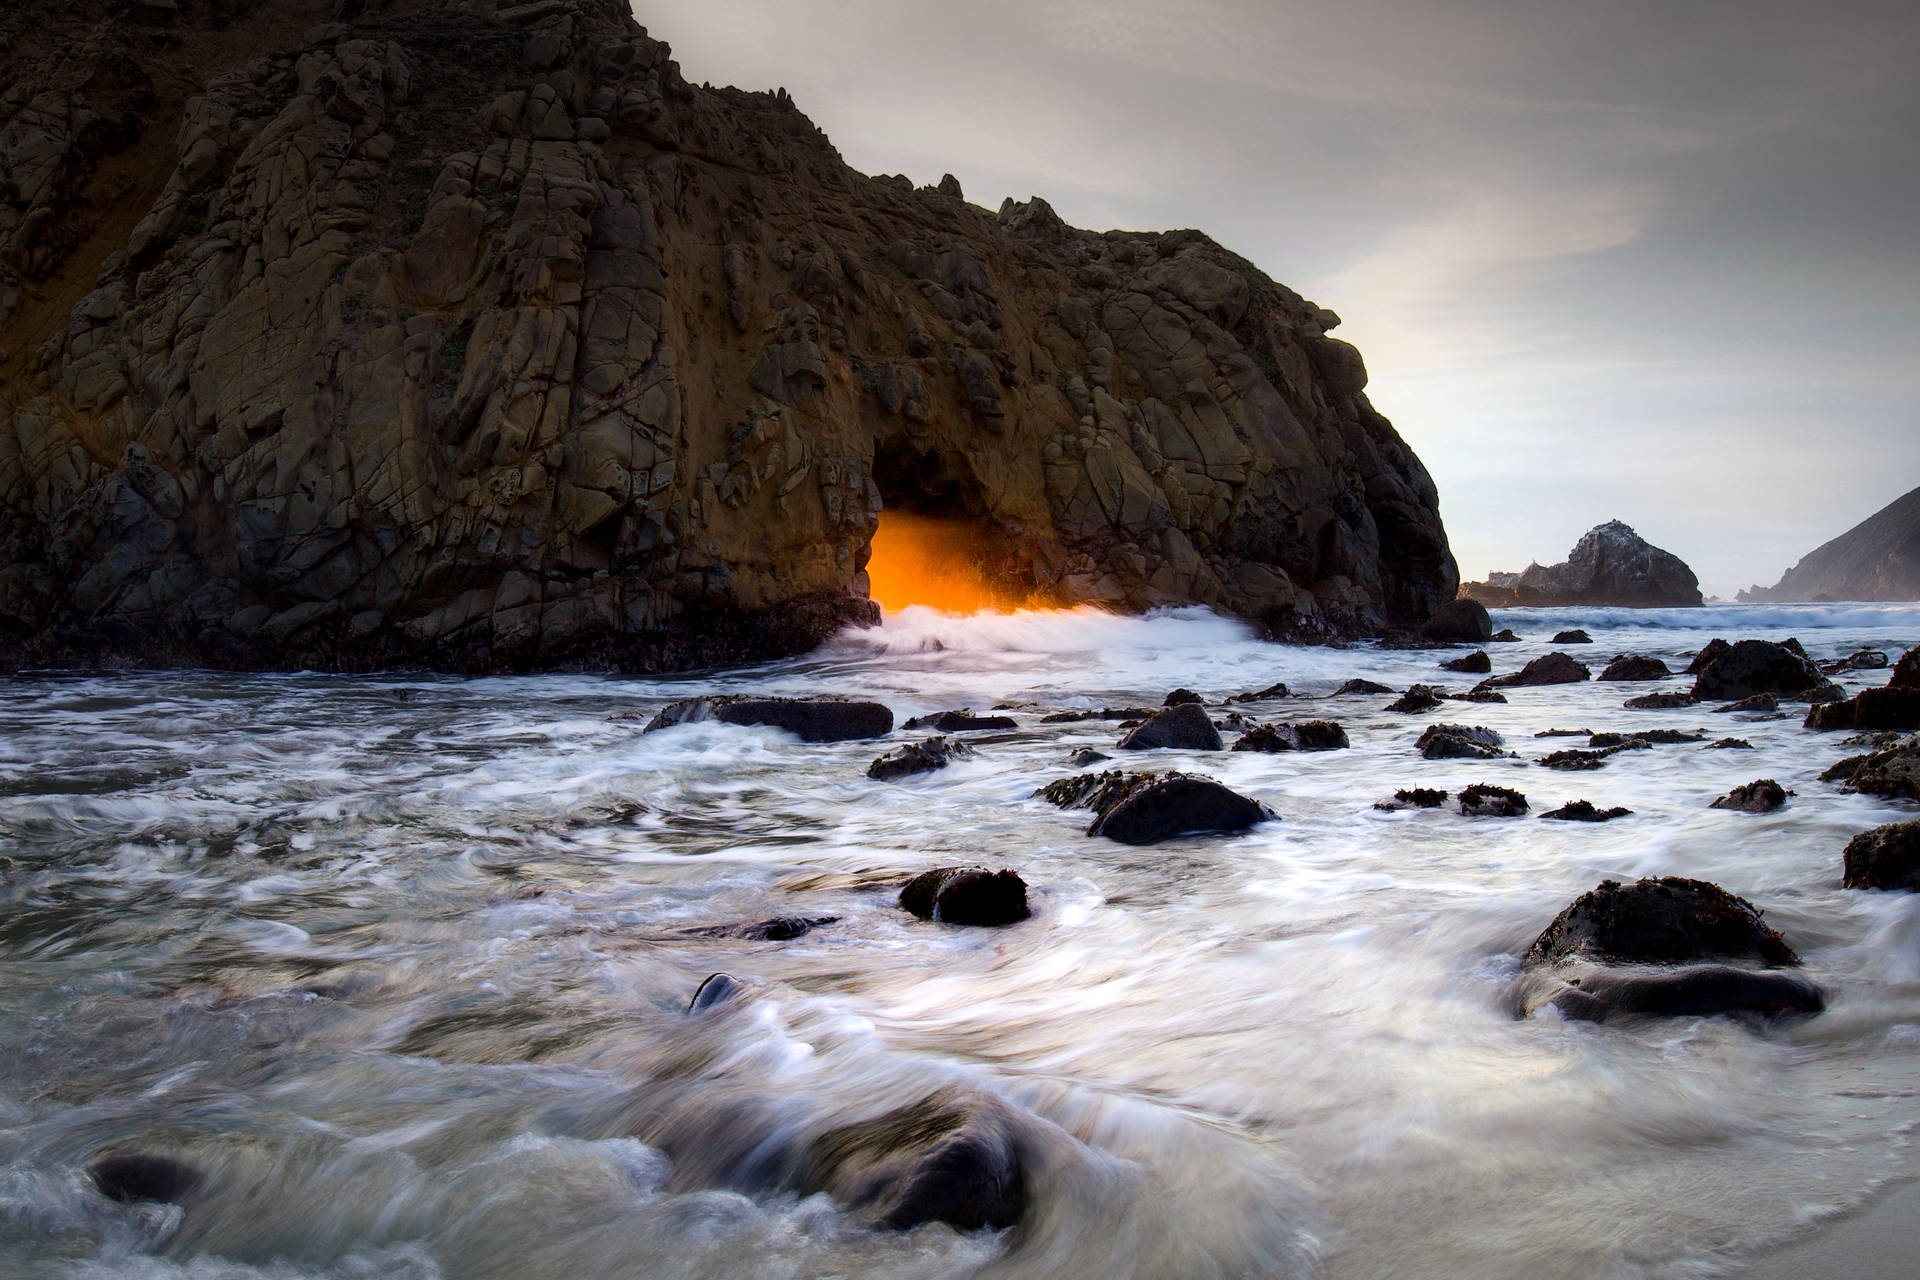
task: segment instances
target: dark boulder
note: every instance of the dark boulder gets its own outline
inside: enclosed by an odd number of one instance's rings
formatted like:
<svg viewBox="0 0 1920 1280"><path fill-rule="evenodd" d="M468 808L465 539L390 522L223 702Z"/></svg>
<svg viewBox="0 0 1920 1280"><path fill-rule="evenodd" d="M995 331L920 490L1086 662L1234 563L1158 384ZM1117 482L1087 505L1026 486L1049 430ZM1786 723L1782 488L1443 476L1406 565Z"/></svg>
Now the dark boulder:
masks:
<svg viewBox="0 0 1920 1280"><path fill-rule="evenodd" d="M921 743L907 744L894 752L876 759L868 766L867 777L876 780L888 781L943 769L954 760L973 758L978 754L968 745L941 737L932 737Z"/></svg>
<svg viewBox="0 0 1920 1280"><path fill-rule="evenodd" d="M1553 638L1552 643L1559 644L1589 644L1593 641L1588 633L1580 629L1573 629L1557 633Z"/></svg>
<svg viewBox="0 0 1920 1280"><path fill-rule="evenodd" d="M1290 696L1290 690L1284 682L1274 684L1262 690L1243 693L1232 696L1228 702L1244 703L1286 698Z"/></svg>
<svg viewBox="0 0 1920 1280"><path fill-rule="evenodd" d="M1616 733L1596 733L1591 736L1588 744L1590 748L1599 749L1627 747L1634 743L1650 745L1675 745L1702 742L1706 740L1705 734L1668 729L1649 729L1628 734Z"/></svg>
<svg viewBox="0 0 1920 1280"><path fill-rule="evenodd" d="M1434 809L1445 805L1450 793L1445 790L1422 788L1398 789L1391 801L1376 802L1373 808L1388 812L1411 808Z"/></svg>
<svg viewBox="0 0 1920 1280"><path fill-rule="evenodd" d="M1233 745L1233 750L1274 753L1292 751L1322 751L1348 748L1350 744L1345 730L1336 722L1315 720L1278 725L1262 725L1249 730Z"/></svg>
<svg viewBox="0 0 1920 1280"><path fill-rule="evenodd" d="M1032 795L1062 808L1087 808L1099 813L1115 804L1133 789L1144 785L1160 775L1149 773L1127 773L1116 770L1093 774L1085 774L1059 779L1036 790Z"/></svg>
<svg viewBox="0 0 1920 1280"><path fill-rule="evenodd" d="M1875 828L1855 835L1845 847L1843 885L1848 888L1894 890L1920 892L1920 821L1909 821Z"/></svg>
<svg viewBox="0 0 1920 1280"><path fill-rule="evenodd" d="M1423 731L1416 744L1424 759L1504 759L1503 741L1499 734L1490 728L1455 724L1434 724Z"/></svg>
<svg viewBox="0 0 1920 1280"><path fill-rule="evenodd" d="M1570 802L1557 809L1546 812L1540 816L1545 820L1571 821L1593 823L1600 823L1631 815L1632 810L1622 807L1599 809L1587 800L1579 799Z"/></svg>
<svg viewBox="0 0 1920 1280"><path fill-rule="evenodd" d="M824 1192L878 1228L905 1231L937 1220L962 1232L1013 1227L1026 1213L1029 1197L1018 1127L996 1109L941 1094L870 1120L829 1130L809 1143L799 1185L809 1193Z"/></svg>
<svg viewBox="0 0 1920 1280"><path fill-rule="evenodd" d="M1490 642L1507 643L1516 643L1521 642L1522 638L1518 636L1510 629L1502 629L1489 637Z"/></svg>
<svg viewBox="0 0 1920 1280"><path fill-rule="evenodd" d="M1017 873L1008 870L990 871L981 867L944 867L925 872L911 879L900 892L899 905L918 918L956 925L983 926L1005 926L1029 918L1026 883Z"/></svg>
<svg viewBox="0 0 1920 1280"><path fill-rule="evenodd" d="M1464 643L1477 644L1487 641L1492 635L1491 619L1485 607L1474 600L1459 598L1442 605L1421 628L1421 635L1428 640L1443 643Z"/></svg>
<svg viewBox="0 0 1920 1280"><path fill-rule="evenodd" d="M1859 650L1847 656L1836 660L1819 663L1819 669L1825 674L1837 674L1860 670L1872 670L1883 669L1889 665L1889 657L1885 652L1877 650Z"/></svg>
<svg viewBox="0 0 1920 1280"><path fill-rule="evenodd" d="M1096 817L1086 833L1130 845L1150 845L1182 835L1236 833L1250 828L1274 816L1263 806L1208 778L1166 773L1132 789Z"/></svg>
<svg viewBox="0 0 1920 1280"><path fill-rule="evenodd" d="M1614 658L1603 670L1597 679L1601 681L1616 682L1657 680L1673 674L1664 661L1650 657L1623 655Z"/></svg>
<svg viewBox="0 0 1920 1280"><path fill-rule="evenodd" d="M1751 904L1710 883L1677 877L1645 878L1627 886L1610 879L1576 899L1534 940L1524 959L1530 966L1582 959L1615 964L1684 964L1702 960L1742 960L1773 966L1798 965L1799 957Z"/></svg>
<svg viewBox="0 0 1920 1280"><path fill-rule="evenodd" d="M1552 685L1585 681L1592 677L1589 668L1564 653L1554 652L1529 662L1521 671L1491 678L1481 683L1480 688L1499 688Z"/></svg>
<svg viewBox="0 0 1920 1280"><path fill-rule="evenodd" d="M1524 795L1511 789L1475 783L1459 792L1458 803L1460 811L1464 816L1519 817L1526 813L1529 807Z"/></svg>
<svg viewBox="0 0 1920 1280"><path fill-rule="evenodd" d="M1354 678L1347 681L1335 690L1333 696L1364 694L1373 695L1393 692L1390 686L1359 678Z"/></svg>
<svg viewBox="0 0 1920 1280"><path fill-rule="evenodd" d="M93 1185L103 1196L121 1203L153 1202L180 1205L186 1203L204 1184L204 1175L183 1161L171 1157L140 1153L112 1153L95 1158L87 1167L86 1173Z"/></svg>
<svg viewBox="0 0 1920 1280"><path fill-rule="evenodd" d="M806 742L821 743L882 737L892 731L895 718L886 706L874 702L824 698L814 699L769 698L728 695L682 700L660 711L644 730L650 732L683 724L712 720L735 725L772 727L787 731Z"/></svg>
<svg viewBox="0 0 1920 1280"><path fill-rule="evenodd" d="M1483 650L1478 650L1458 658L1440 663L1443 670L1471 674L1483 674L1490 673L1492 669L1490 656Z"/></svg>
<svg viewBox="0 0 1920 1280"><path fill-rule="evenodd" d="M1797 646L1756 640L1742 640L1729 647L1698 673L1692 693L1701 700L1737 700L1768 693L1790 697L1800 697L1827 684L1825 679Z"/></svg>
<svg viewBox="0 0 1920 1280"><path fill-rule="evenodd" d="M1697 705L1699 700L1690 693L1678 692L1660 692L1628 699L1622 704L1626 709L1648 710L1679 709Z"/></svg>
<svg viewBox="0 0 1920 1280"><path fill-rule="evenodd" d="M1715 713L1726 714L1765 714L1777 711L1779 707L1777 695L1766 693L1732 702L1712 709Z"/></svg>
<svg viewBox="0 0 1920 1280"><path fill-rule="evenodd" d="M1725 737L1711 743L1703 750L1754 750L1752 744L1745 739Z"/></svg>
<svg viewBox="0 0 1920 1280"><path fill-rule="evenodd" d="M1182 703L1154 714L1120 740L1118 747L1127 750L1160 749L1179 749L1205 751L1224 750L1223 740L1203 707L1197 703Z"/></svg>
<svg viewBox="0 0 1920 1280"><path fill-rule="evenodd" d="M1730 651L1733 645L1723 639L1715 638L1695 654L1683 673L1697 676L1703 672L1716 660Z"/></svg>
<svg viewBox="0 0 1920 1280"><path fill-rule="evenodd" d="M1898 662L1890 678L1888 687L1903 688L1920 688L1920 645L1905 652Z"/></svg>
<svg viewBox="0 0 1920 1280"><path fill-rule="evenodd" d="M1205 700L1201 695L1192 690L1184 688L1178 688L1166 695L1162 705L1168 708L1189 704L1202 704Z"/></svg>
<svg viewBox="0 0 1920 1280"><path fill-rule="evenodd" d="M1711 808L1756 813L1771 812L1783 806L1791 794L1772 779L1761 779L1735 788L1712 802Z"/></svg>
<svg viewBox="0 0 1920 1280"><path fill-rule="evenodd" d="M716 972L703 980L690 1000L687 1012L691 1014L699 1014L726 1004L744 995L745 989L738 980L723 972Z"/></svg>
<svg viewBox="0 0 1920 1280"><path fill-rule="evenodd" d="M1078 749L1069 759L1069 763L1078 768L1083 768L1093 764L1110 761L1112 757L1091 747Z"/></svg>
<svg viewBox="0 0 1920 1280"><path fill-rule="evenodd" d="M1406 714L1415 714L1431 710L1441 705L1443 700L1440 694L1430 686L1415 684L1394 702L1388 705L1385 710Z"/></svg>
<svg viewBox="0 0 1920 1280"><path fill-rule="evenodd" d="M1817 730L1903 730L1920 729L1920 688L1891 685L1862 691L1850 699L1832 701L1810 707L1804 727Z"/></svg>
<svg viewBox="0 0 1920 1280"><path fill-rule="evenodd" d="M1822 1012L1824 995L1814 983L1796 974L1743 969L1724 965L1697 965L1673 970L1644 972L1592 969L1567 977L1560 985L1541 987L1528 1002L1530 1013L1542 1003L1552 1005L1569 1020L1603 1022L1617 1016L1700 1017L1739 1014L1769 1018Z"/></svg>
<svg viewBox="0 0 1920 1280"><path fill-rule="evenodd" d="M902 727L907 730L929 729L941 734L967 732L1015 730L1019 727L1017 721L1008 716L974 716L969 709L959 709L910 719Z"/></svg>

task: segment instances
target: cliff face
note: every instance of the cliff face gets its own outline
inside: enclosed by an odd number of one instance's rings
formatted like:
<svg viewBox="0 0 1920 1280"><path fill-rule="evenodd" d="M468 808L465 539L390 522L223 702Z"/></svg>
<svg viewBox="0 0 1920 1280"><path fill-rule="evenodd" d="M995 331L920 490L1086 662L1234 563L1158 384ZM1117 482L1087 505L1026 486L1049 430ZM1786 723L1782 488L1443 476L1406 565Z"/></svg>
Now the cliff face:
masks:
<svg viewBox="0 0 1920 1280"><path fill-rule="evenodd" d="M1696 576L1680 558L1643 540L1631 527L1617 520L1594 527L1578 541L1566 562L1551 566L1533 565L1520 574L1492 573L1487 581L1462 584L1461 594L1489 607L1589 605L1639 607L1695 607L1704 604Z"/></svg>
<svg viewBox="0 0 1920 1280"><path fill-rule="evenodd" d="M1920 490L1916 488L1842 535L1826 543L1804 557L1772 588L1754 587L1737 595L1744 602L1855 601L1920 601Z"/></svg>
<svg viewBox="0 0 1920 1280"><path fill-rule="evenodd" d="M855 174L787 97L694 87L617 0L420 3L140 0L123 12L32 0L0 16L11 81L0 102L0 651L8 664L85 661L351 667L412 663L469 671L589 664L649 671L794 651L873 611L863 570L879 512L898 507L967 524L989 575L1061 599L1130 608L1202 602L1295 634L1416 624L1453 595L1457 579L1426 470L1367 402L1359 352L1325 334L1338 321L1195 232L1094 234L1068 228L1039 200L990 213L941 188Z"/></svg>

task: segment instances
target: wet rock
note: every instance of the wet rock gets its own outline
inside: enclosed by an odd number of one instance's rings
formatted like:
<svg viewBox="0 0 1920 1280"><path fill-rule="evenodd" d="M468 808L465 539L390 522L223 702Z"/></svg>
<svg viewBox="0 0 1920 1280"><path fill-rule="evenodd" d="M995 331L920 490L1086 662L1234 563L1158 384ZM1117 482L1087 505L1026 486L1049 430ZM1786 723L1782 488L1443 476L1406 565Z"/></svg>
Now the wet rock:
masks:
<svg viewBox="0 0 1920 1280"><path fill-rule="evenodd" d="M1603 767L1612 751L1597 751L1574 749L1567 749L1551 753L1537 761L1541 766L1564 771L1594 770Z"/></svg>
<svg viewBox="0 0 1920 1280"><path fill-rule="evenodd" d="M1347 733L1338 723L1324 720L1312 720L1279 725L1262 725L1251 729L1234 744L1233 750L1275 753L1293 751L1320 751L1344 749L1350 745Z"/></svg>
<svg viewBox="0 0 1920 1280"><path fill-rule="evenodd" d="M1874 828L1854 836L1845 847L1843 886L1847 888L1893 890L1920 892L1920 821L1908 821Z"/></svg>
<svg viewBox="0 0 1920 1280"><path fill-rule="evenodd" d="M1113 757L1092 748L1082 748L1069 757L1069 763L1076 768L1083 768L1093 764L1110 761Z"/></svg>
<svg viewBox="0 0 1920 1280"><path fill-rule="evenodd" d="M1835 700L1811 707L1804 723L1806 728L1825 731L1848 729L1865 730L1906 730L1920 728L1920 688L1889 685L1885 687L1864 690L1850 699Z"/></svg>
<svg viewBox="0 0 1920 1280"><path fill-rule="evenodd" d="M1204 703L1205 699L1195 691L1184 688L1178 688L1166 695L1162 705L1168 708L1189 704L1199 704Z"/></svg>
<svg viewBox="0 0 1920 1280"><path fill-rule="evenodd" d="M1591 736L1588 744L1590 748L1600 749L1623 747L1635 742L1651 745L1676 745L1703 742L1706 738L1705 734L1668 729L1647 729L1628 734L1614 733L1598 733Z"/></svg>
<svg viewBox="0 0 1920 1280"><path fill-rule="evenodd" d="M1099 813L1116 803L1132 790L1149 782L1160 775L1152 773L1131 773L1116 770L1093 774L1085 774L1059 779L1037 789L1032 795L1062 808L1087 808Z"/></svg>
<svg viewBox="0 0 1920 1280"><path fill-rule="evenodd" d="M1488 640L1492 634L1491 620L1484 606L1474 601L1462 598L1447 602L1434 612L1421 629L1422 637L1440 643L1465 643L1476 644Z"/></svg>
<svg viewBox="0 0 1920 1280"><path fill-rule="evenodd" d="M1575 729L1549 728L1533 735L1537 738L1580 737L1592 737L1592 732L1587 728Z"/></svg>
<svg viewBox="0 0 1920 1280"><path fill-rule="evenodd" d="M1333 696L1364 694L1373 695L1393 692L1392 687L1362 678L1354 678L1347 681L1334 691Z"/></svg>
<svg viewBox="0 0 1920 1280"><path fill-rule="evenodd" d="M1663 661L1651 657L1622 655L1614 658L1596 679L1609 682L1643 681L1660 679L1673 674Z"/></svg>
<svg viewBox="0 0 1920 1280"><path fill-rule="evenodd" d="M1088 836L1102 836L1127 845L1150 845L1182 835L1232 833L1248 829L1274 816L1263 806L1210 779L1168 773L1130 791L1124 797L1101 813L1088 828Z"/></svg>
<svg viewBox="0 0 1920 1280"><path fill-rule="evenodd" d="M1434 724L1423 731L1416 744L1424 759L1504 759L1503 741L1499 734L1490 728L1455 724Z"/></svg>
<svg viewBox="0 0 1920 1280"><path fill-rule="evenodd" d="M1049 724L1097 721L1143 721L1155 714L1154 710L1149 708L1102 708L1097 710L1079 710L1054 713L1043 717L1042 723Z"/></svg>
<svg viewBox="0 0 1920 1280"><path fill-rule="evenodd" d="M101 1195L121 1203L153 1202L180 1205L186 1203L204 1183L204 1175L187 1163L172 1157L141 1153L112 1153L98 1157L86 1167L87 1176Z"/></svg>
<svg viewBox="0 0 1920 1280"><path fill-rule="evenodd" d="M1552 643L1559 644L1587 644L1592 643L1590 635L1580 628L1558 632L1553 638Z"/></svg>
<svg viewBox="0 0 1920 1280"><path fill-rule="evenodd" d="M1862 649L1842 658L1817 664L1823 674L1838 674L1853 671L1883 669L1889 665L1889 655L1882 651Z"/></svg>
<svg viewBox="0 0 1920 1280"><path fill-rule="evenodd" d="M818 928L837 923L840 917L834 916L812 917L787 916L745 923L702 927L684 931L681 936L736 939L754 941L787 941L801 937Z"/></svg>
<svg viewBox="0 0 1920 1280"><path fill-rule="evenodd" d="M1717 659L1730 651L1733 646L1723 639L1715 638L1695 654L1683 673L1696 676L1700 674Z"/></svg>
<svg viewBox="0 0 1920 1280"><path fill-rule="evenodd" d="M1222 717L1214 721L1215 728L1223 731L1246 732L1258 727L1258 721L1236 709L1228 712Z"/></svg>
<svg viewBox="0 0 1920 1280"><path fill-rule="evenodd" d="M1244 703L1286 698L1290 696L1289 687L1284 683L1276 683L1262 690L1235 695L1228 700L1234 703Z"/></svg>
<svg viewBox="0 0 1920 1280"><path fill-rule="evenodd" d="M910 719L902 727L907 730L930 729L941 734L967 732L1015 730L1019 727L1017 721L1008 716L974 716L969 709L959 709Z"/></svg>
<svg viewBox="0 0 1920 1280"><path fill-rule="evenodd" d="M1822 774L1823 780L1844 782L1843 791L1920 801L1920 737L1911 737L1863 756L1851 757L1836 764Z"/></svg>
<svg viewBox="0 0 1920 1280"><path fill-rule="evenodd" d="M1571 821L1593 823L1600 823L1631 815L1632 810L1622 807L1599 809L1586 799L1576 799L1557 809L1546 812L1540 816L1544 820Z"/></svg>
<svg viewBox="0 0 1920 1280"><path fill-rule="evenodd" d="M1713 801L1710 807L1714 808L1754 813L1770 812L1783 806L1791 794L1772 779L1761 779L1735 788L1727 794Z"/></svg>
<svg viewBox="0 0 1920 1280"><path fill-rule="evenodd" d="M1202 706L1197 703L1182 703L1154 714L1120 740L1118 747L1125 750L1172 749L1215 751L1224 750L1223 740Z"/></svg>
<svg viewBox="0 0 1920 1280"><path fill-rule="evenodd" d="M1500 688L1551 685L1586 681L1592 676L1589 668L1565 654L1554 652L1529 662L1521 671L1483 681L1479 688Z"/></svg>
<svg viewBox="0 0 1920 1280"><path fill-rule="evenodd" d="M1534 940L1524 959L1529 966L1581 959L1614 964L1685 964L1703 960L1751 961L1770 966L1797 966L1800 958L1752 904L1709 882L1676 877L1646 878L1627 885L1610 879L1576 899Z"/></svg>
<svg viewBox="0 0 1920 1280"><path fill-rule="evenodd" d="M1392 800L1378 802L1372 807L1382 811L1395 811L1412 808L1435 809L1444 805L1450 793L1445 790L1422 788L1396 790Z"/></svg>
<svg viewBox="0 0 1920 1280"><path fill-rule="evenodd" d="M1699 671L1692 693L1701 700L1740 700L1763 693L1799 698L1829 683L1797 647L1758 640L1740 640Z"/></svg>
<svg viewBox="0 0 1920 1280"><path fill-rule="evenodd" d="M1387 706L1385 710L1406 714L1415 714L1431 710L1441 705L1443 700L1440 694L1430 686L1414 684L1400 698Z"/></svg>
<svg viewBox="0 0 1920 1280"><path fill-rule="evenodd" d="M1603 1022L1618 1016L1699 1017L1741 1014L1770 1018L1798 1014L1816 1014L1824 1010L1824 995L1814 983L1796 974L1743 969L1724 965L1697 965L1673 970L1646 972L1592 969L1565 978L1564 984L1542 989L1528 1003L1530 1013L1542 1003L1550 1004L1569 1020Z"/></svg>
<svg viewBox="0 0 1920 1280"><path fill-rule="evenodd" d="M723 972L717 972L704 979L694 993L687 1010L689 1014L699 1014L724 1005L744 996L745 988L737 979Z"/></svg>
<svg viewBox="0 0 1920 1280"><path fill-rule="evenodd" d="M990 871L981 867L946 867L925 872L908 881L899 896L899 905L920 919L952 924L974 926L1003 926L1030 918L1025 880L1010 870Z"/></svg>
<svg viewBox="0 0 1920 1280"><path fill-rule="evenodd" d="M1732 702L1713 709L1715 713L1732 714L1736 713L1759 714L1771 713L1777 711L1779 706L1778 699L1773 693L1762 694Z"/></svg>
<svg viewBox="0 0 1920 1280"><path fill-rule="evenodd" d="M893 713L885 706L875 702L835 699L792 699L727 695L683 700L663 709L646 727L646 732L711 720L736 725L773 727L789 732L807 743L822 743L883 737L893 730Z"/></svg>
<svg viewBox="0 0 1920 1280"><path fill-rule="evenodd" d="M1489 637L1490 642L1507 643L1516 643L1521 642L1522 638L1518 636L1510 629L1502 629Z"/></svg>
<svg viewBox="0 0 1920 1280"><path fill-rule="evenodd" d="M1029 1197L1017 1129L995 1110L950 1097L938 1095L870 1120L829 1130L809 1144L802 1188L825 1192L879 1228L905 1231L937 1220L963 1232L1013 1227L1026 1212Z"/></svg>
<svg viewBox="0 0 1920 1280"><path fill-rule="evenodd" d="M876 780L888 781L943 769L954 760L974 758L978 754L968 745L941 737L933 737L921 743L906 745L894 752L876 759L868 766L867 777Z"/></svg>
<svg viewBox="0 0 1920 1280"><path fill-rule="evenodd" d="M1459 810L1464 816L1519 817L1528 811L1528 802L1523 794L1511 789L1481 784L1475 784L1461 791L1458 797Z"/></svg>
<svg viewBox="0 0 1920 1280"><path fill-rule="evenodd" d="M1708 750L1750 750L1754 749L1751 743L1744 739L1729 737L1716 740L1703 749Z"/></svg>
<svg viewBox="0 0 1920 1280"><path fill-rule="evenodd" d="M1678 709L1698 705L1699 699L1689 693L1677 692L1661 692L1628 699L1622 704L1626 709L1649 710Z"/></svg>
<svg viewBox="0 0 1920 1280"><path fill-rule="evenodd" d="M1440 664L1442 668L1449 671L1472 674L1483 674L1490 673L1492 669L1490 656L1483 650L1477 650L1472 653Z"/></svg>
<svg viewBox="0 0 1920 1280"><path fill-rule="evenodd" d="M1441 696L1447 700L1480 704L1497 703L1503 704L1509 702L1505 695L1496 690L1477 688L1462 694L1443 693Z"/></svg>

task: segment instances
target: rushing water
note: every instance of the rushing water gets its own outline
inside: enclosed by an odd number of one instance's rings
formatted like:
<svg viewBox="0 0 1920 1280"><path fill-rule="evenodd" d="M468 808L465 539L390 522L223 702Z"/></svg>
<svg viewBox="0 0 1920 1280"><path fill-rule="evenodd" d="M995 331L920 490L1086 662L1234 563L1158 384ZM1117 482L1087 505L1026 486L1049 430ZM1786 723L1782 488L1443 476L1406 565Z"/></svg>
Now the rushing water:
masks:
<svg viewBox="0 0 1920 1280"><path fill-rule="evenodd" d="M1134 620L1080 612L956 618L912 611L792 663L683 681L149 674L16 677L0 693L0 1276L156 1278L1030 1276L1636 1277L1705 1275L1913 1173L1908 1139L1920 1115L1920 897L1840 890L1839 850L1853 832L1912 812L1816 780L1847 748L1788 719L1621 708L1647 685L1591 684L1511 691L1509 705L1452 704L1431 717L1385 713L1386 695L1314 700L1350 677L1432 683L1441 653L1279 648L1199 611ZM1754 900L1801 951L1831 1000L1825 1015L1761 1028L1725 1018L1605 1025L1514 1019L1507 996L1520 951L1566 902L1604 877L1703 876ZM672 1114L724 1146L863 1119L931 1095L989 1099L1043 1134L1027 1220L1011 1232L871 1231L827 1200L715 1188L637 1138L639 1117ZM1082 835L1088 817L1029 798L1081 746L1111 747L1111 723L1041 724L1048 709L1155 703L1176 684L1218 697L1279 681L1297 697L1252 708L1259 719L1335 717L1354 749L1306 755L1156 753L1127 763L1203 771L1271 805L1282 817L1247 834L1132 849ZM868 781L877 743L806 745L773 730L702 724L642 735L645 718L670 699L715 690L868 694L907 715L1014 701L1021 730L978 737L979 758L906 783ZM1920 642L1920 609L1886 605L1657 611L1516 611L1496 617L1529 641L1491 648L1500 671L1546 651L1556 629L1585 626L1589 659L1650 652L1677 666L1710 636L1799 637L1816 658ZM1747 737L1753 752L1662 746L1574 775L1514 762L1422 761L1412 741L1437 718L1491 725L1528 759L1568 744L1538 730L1679 727ZM893 905L902 874L976 860L1019 870L1033 887L1034 919L999 931L920 923ZM1575 796L1636 811L1607 826L1372 810L1398 787L1516 786L1542 811ZM106 1202L81 1173L99 1151L178 1153L209 1176L192 1209ZM796 914L839 921L785 943L701 936L704 927ZM1709 810L1711 798L1760 776L1799 793L1772 816ZM714 1016L686 1017L688 995L715 969L740 976L751 998Z"/></svg>

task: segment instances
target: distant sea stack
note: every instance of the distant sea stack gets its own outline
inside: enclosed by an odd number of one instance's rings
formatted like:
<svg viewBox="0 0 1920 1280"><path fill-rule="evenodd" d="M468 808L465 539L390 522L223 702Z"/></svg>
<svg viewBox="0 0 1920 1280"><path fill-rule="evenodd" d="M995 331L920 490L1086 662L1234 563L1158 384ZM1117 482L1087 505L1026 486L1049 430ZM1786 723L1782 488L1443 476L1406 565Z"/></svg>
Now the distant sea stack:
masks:
<svg viewBox="0 0 1920 1280"><path fill-rule="evenodd" d="M1428 472L1366 397L1361 353L1326 334L1339 321L1196 231L1094 234L1069 227L1040 199L983 210L950 177L934 187L856 174L786 95L695 86L619 0L403 2L157 0L110 21L70 0L19 0L0 15L9 85L0 115L0 662L485 670L684 668L799 651L875 612L865 570L883 510L963 523L984 573L1050 600L1127 609L1203 603L1288 635L1358 634L1417 626L1456 594L1457 576Z"/></svg>
<svg viewBox="0 0 1920 1280"><path fill-rule="evenodd" d="M1753 587L1737 595L1742 602L1920 601L1920 488L1912 490L1855 527L1803 557L1773 588Z"/></svg>
<svg viewBox="0 0 1920 1280"><path fill-rule="evenodd" d="M1624 522L1612 521L1593 528L1579 540L1566 562L1551 566L1532 565L1522 573L1491 573L1487 581L1463 583L1459 594L1489 607L1586 605L1640 607L1698 607L1704 603L1695 574L1678 556L1649 544Z"/></svg>

